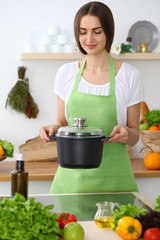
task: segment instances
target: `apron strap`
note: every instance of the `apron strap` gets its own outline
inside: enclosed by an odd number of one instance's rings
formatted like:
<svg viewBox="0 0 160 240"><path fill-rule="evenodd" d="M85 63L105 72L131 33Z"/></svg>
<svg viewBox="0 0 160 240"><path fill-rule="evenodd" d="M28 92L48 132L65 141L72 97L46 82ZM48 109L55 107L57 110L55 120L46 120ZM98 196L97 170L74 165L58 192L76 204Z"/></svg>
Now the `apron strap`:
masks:
<svg viewBox="0 0 160 240"><path fill-rule="evenodd" d="M77 89L79 82L80 79L83 72L84 66L85 68L86 59L87 58L85 58L82 63L79 70L77 75L76 78L76 79L72 92L77 90Z"/></svg>
<svg viewBox="0 0 160 240"><path fill-rule="evenodd" d="M115 94L115 62L113 57L111 55L110 57L110 64L109 68L110 74L110 95L114 96Z"/></svg>

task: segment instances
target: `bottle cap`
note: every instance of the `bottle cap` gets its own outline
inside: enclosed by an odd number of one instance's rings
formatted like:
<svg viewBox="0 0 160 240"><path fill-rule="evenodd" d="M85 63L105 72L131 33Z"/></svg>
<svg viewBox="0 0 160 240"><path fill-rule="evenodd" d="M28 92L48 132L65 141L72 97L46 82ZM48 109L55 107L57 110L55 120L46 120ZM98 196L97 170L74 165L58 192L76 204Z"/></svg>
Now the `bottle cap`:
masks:
<svg viewBox="0 0 160 240"><path fill-rule="evenodd" d="M15 159L19 161L24 161L24 154L20 153L16 153L15 155Z"/></svg>

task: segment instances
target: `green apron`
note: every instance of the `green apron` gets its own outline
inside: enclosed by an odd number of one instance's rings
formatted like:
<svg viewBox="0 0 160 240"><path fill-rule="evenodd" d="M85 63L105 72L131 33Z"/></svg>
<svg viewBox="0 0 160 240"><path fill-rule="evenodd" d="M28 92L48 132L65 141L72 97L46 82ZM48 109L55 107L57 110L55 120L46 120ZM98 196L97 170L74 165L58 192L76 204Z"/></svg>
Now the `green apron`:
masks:
<svg viewBox="0 0 160 240"><path fill-rule="evenodd" d="M134 177L131 165L126 146L126 144L120 143L103 143L103 151L102 162L99 168L91 169L73 169L63 168L59 166L52 184L50 191L50 193L80 193L111 192L115 192L138 191L137 185ZM110 55L110 95L106 96L94 95L78 92L77 89L85 64L86 59L85 58L80 68L70 97L67 106L67 113L69 121L69 125L71 126L75 117L86 118L86 124L90 127L96 127L101 129L106 137L110 136L110 134L117 123L116 99L115 92L115 67L114 60Z"/></svg>

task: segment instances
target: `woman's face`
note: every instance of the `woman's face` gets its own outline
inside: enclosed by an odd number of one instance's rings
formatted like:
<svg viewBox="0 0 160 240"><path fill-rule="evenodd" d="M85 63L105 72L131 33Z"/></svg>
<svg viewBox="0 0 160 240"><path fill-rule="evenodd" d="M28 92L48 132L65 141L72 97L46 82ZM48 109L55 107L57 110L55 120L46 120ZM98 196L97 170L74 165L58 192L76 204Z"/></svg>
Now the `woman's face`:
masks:
<svg viewBox="0 0 160 240"><path fill-rule="evenodd" d="M98 54L103 51L106 51L105 46L106 48L106 36L102 28L99 18L95 16L90 15L86 15L82 17L80 22L79 39L81 46L87 53L88 54Z"/></svg>

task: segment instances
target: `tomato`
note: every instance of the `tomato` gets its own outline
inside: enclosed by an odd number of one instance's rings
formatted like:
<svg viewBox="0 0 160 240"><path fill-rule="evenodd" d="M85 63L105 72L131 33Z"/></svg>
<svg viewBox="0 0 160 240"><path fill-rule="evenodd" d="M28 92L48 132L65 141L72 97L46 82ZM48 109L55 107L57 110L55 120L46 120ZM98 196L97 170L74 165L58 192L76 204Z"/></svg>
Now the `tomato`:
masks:
<svg viewBox="0 0 160 240"><path fill-rule="evenodd" d="M151 228L147 229L144 233L144 240L160 240L160 229L156 228Z"/></svg>
<svg viewBox="0 0 160 240"><path fill-rule="evenodd" d="M83 240L84 238L84 230L83 228L79 223L75 222L71 222L66 225L65 226L63 230L63 240Z"/></svg>

